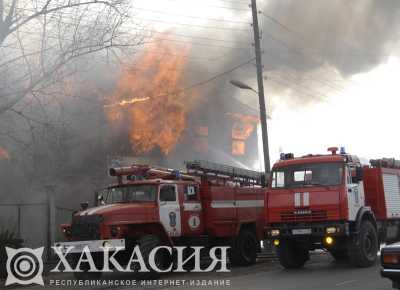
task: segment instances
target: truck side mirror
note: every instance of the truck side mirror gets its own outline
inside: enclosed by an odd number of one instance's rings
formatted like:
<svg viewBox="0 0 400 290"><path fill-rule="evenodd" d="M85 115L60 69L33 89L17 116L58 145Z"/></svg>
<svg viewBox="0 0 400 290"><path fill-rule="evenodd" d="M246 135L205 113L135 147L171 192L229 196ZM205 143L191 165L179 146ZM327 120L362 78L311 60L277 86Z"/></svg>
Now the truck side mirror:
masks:
<svg viewBox="0 0 400 290"><path fill-rule="evenodd" d="M352 177L352 181L353 183L357 183L363 180L363 168L361 167L356 167L356 169L355 176Z"/></svg>
<svg viewBox="0 0 400 290"><path fill-rule="evenodd" d="M98 200L97 205L100 205L98 204L103 205L105 204L103 195L99 194L101 195L98 195Z"/></svg>
<svg viewBox="0 0 400 290"><path fill-rule="evenodd" d="M79 205L81 205L81 209L84 210L86 210L87 209L89 205L88 202L83 202Z"/></svg>

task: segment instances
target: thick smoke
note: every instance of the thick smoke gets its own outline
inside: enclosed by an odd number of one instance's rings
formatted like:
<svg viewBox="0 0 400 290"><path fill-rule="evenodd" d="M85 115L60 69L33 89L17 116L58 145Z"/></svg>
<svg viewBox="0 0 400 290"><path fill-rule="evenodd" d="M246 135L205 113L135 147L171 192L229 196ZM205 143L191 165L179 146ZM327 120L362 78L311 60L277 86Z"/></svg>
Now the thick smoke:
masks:
<svg viewBox="0 0 400 290"><path fill-rule="evenodd" d="M343 0L323 1L314 0L306 1L280 0L269 1L264 11L280 21L289 31L285 31L284 27L278 26L270 21L264 21L264 32L271 31L271 26L275 26L273 33L279 37L283 36L285 41L294 49L300 51L295 60L284 64L301 71L314 68L327 64L335 68L345 77L373 68L394 52L398 43L400 31L400 2L395 0L376 1L372 0L347 1ZM263 42L265 49L275 51L272 42L266 37Z"/></svg>
<svg viewBox="0 0 400 290"><path fill-rule="evenodd" d="M263 6L262 1L258 1L259 19L262 35L263 62L266 79L266 89L271 99L271 105L282 100L287 103L298 106L320 101L332 94L340 92L353 75L371 70L391 56L399 55L400 51L399 41L400 27L400 2L395 0L380 1L368 0L347 1L343 0L324 1L314 0L307 1L301 0L269 0ZM256 86L254 66L248 66L236 71L235 75ZM239 60L248 58L249 54L240 50L232 50L229 59L225 62L226 67L234 66ZM234 40L241 41L249 41L248 34L234 33ZM251 19L251 15L246 12L238 12L238 19ZM249 104L256 106L257 98L252 98ZM232 4L232 8L237 8L237 4ZM269 108L271 115L273 109Z"/></svg>

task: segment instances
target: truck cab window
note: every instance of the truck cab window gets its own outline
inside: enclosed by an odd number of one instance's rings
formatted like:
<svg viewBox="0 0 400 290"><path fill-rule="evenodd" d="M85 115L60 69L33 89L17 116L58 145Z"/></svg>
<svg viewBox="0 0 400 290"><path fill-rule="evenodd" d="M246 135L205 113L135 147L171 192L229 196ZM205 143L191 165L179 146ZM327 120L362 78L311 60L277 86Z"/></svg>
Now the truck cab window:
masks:
<svg viewBox="0 0 400 290"><path fill-rule="evenodd" d="M312 180L312 171L308 170L302 170L300 171L294 171L294 175L293 178L294 182L306 183Z"/></svg>
<svg viewBox="0 0 400 290"><path fill-rule="evenodd" d="M104 202L108 204L116 203L139 202L144 202L155 201L157 190L157 186L153 185L148 185L144 184L142 185L137 185L119 186L107 189L107 193L102 195L105 197Z"/></svg>
<svg viewBox="0 0 400 290"><path fill-rule="evenodd" d="M280 168L274 170L272 177L272 188L292 188L307 187L315 185L324 186L336 186L342 184L344 166L343 163L337 162L333 163L316 163L292 165Z"/></svg>
<svg viewBox="0 0 400 290"><path fill-rule="evenodd" d="M160 192L160 201L176 201L176 190L174 185L165 185L161 187Z"/></svg>
<svg viewBox="0 0 400 290"><path fill-rule="evenodd" d="M272 188L281 188L285 187L285 172L283 171L274 171L273 174L272 184Z"/></svg>

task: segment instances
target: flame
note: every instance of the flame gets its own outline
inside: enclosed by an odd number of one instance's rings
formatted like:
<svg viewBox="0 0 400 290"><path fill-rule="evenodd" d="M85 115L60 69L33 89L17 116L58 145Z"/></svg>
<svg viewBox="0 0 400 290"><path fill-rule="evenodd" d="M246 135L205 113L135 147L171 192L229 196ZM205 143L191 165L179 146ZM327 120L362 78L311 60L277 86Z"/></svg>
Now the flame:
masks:
<svg viewBox="0 0 400 290"><path fill-rule="evenodd" d="M259 118L255 116L248 115L244 115L237 113L227 113L226 115L230 116L234 121L232 128L232 155L244 155L246 152L246 144L245 142L251 135L259 122Z"/></svg>
<svg viewBox="0 0 400 290"><path fill-rule="evenodd" d="M226 114L234 119L234 123L232 129L232 138L237 140L241 140L244 141L248 139L254 130L256 126L259 122L259 118L255 116L248 115L244 115L237 113L228 113Z"/></svg>
<svg viewBox="0 0 400 290"><path fill-rule="evenodd" d="M244 155L246 150L246 145L244 141L238 140L233 140L232 143L232 155Z"/></svg>
<svg viewBox="0 0 400 290"><path fill-rule="evenodd" d="M187 115L190 108L190 99L191 95L183 91L182 85L188 54L190 47L176 47L170 43L162 42L157 42L156 51L164 50L165 54L156 54L150 49L137 57L135 62L123 67L115 89L108 101L111 105L105 105L106 113L110 122L117 123L123 121L129 124L129 135L132 148L135 153L146 153L158 147L166 155L174 149L186 129Z"/></svg>
<svg viewBox="0 0 400 290"><path fill-rule="evenodd" d="M0 160L3 160L7 159L7 160L11 159L10 153L7 150L0 146Z"/></svg>

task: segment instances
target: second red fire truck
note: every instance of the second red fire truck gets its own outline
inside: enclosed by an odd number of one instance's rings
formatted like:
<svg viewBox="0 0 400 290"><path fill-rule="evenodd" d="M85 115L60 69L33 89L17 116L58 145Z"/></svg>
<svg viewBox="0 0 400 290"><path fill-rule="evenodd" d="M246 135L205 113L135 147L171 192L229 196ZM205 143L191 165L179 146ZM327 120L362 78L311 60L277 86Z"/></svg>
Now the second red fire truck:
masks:
<svg viewBox="0 0 400 290"><path fill-rule="evenodd" d="M398 241L400 237L399 225L400 221L400 162L390 159L372 160L369 166L363 166L356 156L345 153L343 148L339 154L337 148L330 148L331 154L325 155L308 155L296 158L291 154L282 154L281 160L273 166L271 180L268 192L266 212L266 227L267 237L275 244L281 265L287 268L297 268L302 267L309 257L309 251L316 249L327 249L335 259L348 259L353 265L361 267L371 266L376 261L380 243Z"/></svg>

